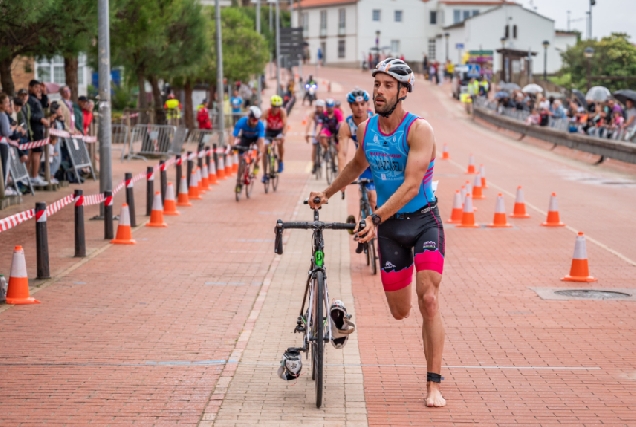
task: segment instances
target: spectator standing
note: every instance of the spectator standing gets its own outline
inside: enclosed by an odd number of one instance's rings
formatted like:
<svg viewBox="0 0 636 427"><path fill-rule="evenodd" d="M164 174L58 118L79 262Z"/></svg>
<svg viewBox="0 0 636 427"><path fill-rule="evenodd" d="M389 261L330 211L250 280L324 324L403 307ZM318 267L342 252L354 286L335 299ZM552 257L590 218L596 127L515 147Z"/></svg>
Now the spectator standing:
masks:
<svg viewBox="0 0 636 427"><path fill-rule="evenodd" d="M40 102L45 113L49 108L50 104L48 94L48 88L47 88L45 83L40 83L40 91L39 96Z"/></svg>
<svg viewBox="0 0 636 427"><path fill-rule="evenodd" d="M175 97L173 93L170 93L167 98L164 104L164 108L166 111L166 117L171 125L178 126L181 115L181 105L179 101Z"/></svg>
<svg viewBox="0 0 636 427"><path fill-rule="evenodd" d="M10 99L8 95L4 93L0 93L0 156L2 163L3 179L6 185L8 174L9 145L8 141L13 132L10 126L9 116L10 112ZM16 194L10 191L7 195L14 195Z"/></svg>
<svg viewBox="0 0 636 427"><path fill-rule="evenodd" d="M28 143L28 129L27 120L23 110L24 105L24 101L19 97L14 98L14 113L16 113L16 121L18 129L14 133L15 139L20 145ZM20 159L22 163L26 163L28 160L28 150L19 150Z"/></svg>
<svg viewBox="0 0 636 427"><path fill-rule="evenodd" d="M45 128L49 126L49 122L45 117L44 110L40 101L41 93L41 85L39 81L35 80L30 80L29 87L28 105L30 113L30 126L32 133L30 141L39 141L45 139ZM39 176L41 153L44 151L42 147L32 148L29 154L29 170L31 183L37 185L45 185L49 183ZM48 104L48 98L44 94L44 98Z"/></svg>
<svg viewBox="0 0 636 427"><path fill-rule="evenodd" d="M239 94L238 90L235 89L232 97L230 100L233 123L235 125L238 120L241 113L241 110L244 102L242 98Z"/></svg>
<svg viewBox="0 0 636 427"><path fill-rule="evenodd" d="M422 70L424 78L428 78L427 77L429 70L429 64L427 55L424 55L422 63Z"/></svg>
<svg viewBox="0 0 636 427"><path fill-rule="evenodd" d="M83 121L83 115L82 110L78 104L74 103L71 99L71 89L67 86L65 86L60 89L60 93L62 100L60 103L60 112L64 117L64 121L70 133L82 134L84 130Z"/></svg>
<svg viewBox="0 0 636 427"><path fill-rule="evenodd" d="M564 109L562 105L560 100L555 100L553 104L553 117L556 119L562 119L566 118L565 110Z"/></svg>
<svg viewBox="0 0 636 427"><path fill-rule="evenodd" d="M209 111L204 102L197 108L197 112L196 121L197 119L199 129L203 129L212 130L212 124L209 115Z"/></svg>
<svg viewBox="0 0 636 427"><path fill-rule="evenodd" d="M626 140L631 141L636 133L636 110L634 102L630 99L626 99L626 117L624 125L625 129L627 133Z"/></svg>
<svg viewBox="0 0 636 427"><path fill-rule="evenodd" d="M80 96L78 99L78 103L82 113L82 117L83 131L84 135L88 135L90 130L90 126L93 120L93 106L92 102L88 100L86 96Z"/></svg>

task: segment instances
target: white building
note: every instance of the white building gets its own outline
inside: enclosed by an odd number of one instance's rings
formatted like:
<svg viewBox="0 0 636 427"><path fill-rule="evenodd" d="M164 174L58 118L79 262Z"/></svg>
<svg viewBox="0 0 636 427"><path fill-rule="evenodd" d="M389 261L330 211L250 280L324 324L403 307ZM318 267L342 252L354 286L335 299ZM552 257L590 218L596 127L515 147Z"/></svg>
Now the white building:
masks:
<svg viewBox="0 0 636 427"><path fill-rule="evenodd" d="M553 21L512 2L473 0L301 0L292 13L292 26L303 26L306 41L309 45L311 64L316 62L318 48L322 50L325 63L334 66L359 66L371 50L377 46L383 53L397 56L404 55L406 60L419 64L426 54L430 60L444 61L447 57L457 63L461 54L456 47L461 42L466 50L495 50L502 48L501 39L504 35L506 23L509 27L509 37L506 47L510 49L531 50L538 53L533 65L533 73L540 73L543 69L543 40L551 42L548 51L548 72L555 71L560 67L560 58L558 50L577 42L574 34L555 31ZM494 66L496 72L500 62L495 53ZM517 32L516 38L513 33L515 27ZM446 53L446 40L449 47Z"/></svg>

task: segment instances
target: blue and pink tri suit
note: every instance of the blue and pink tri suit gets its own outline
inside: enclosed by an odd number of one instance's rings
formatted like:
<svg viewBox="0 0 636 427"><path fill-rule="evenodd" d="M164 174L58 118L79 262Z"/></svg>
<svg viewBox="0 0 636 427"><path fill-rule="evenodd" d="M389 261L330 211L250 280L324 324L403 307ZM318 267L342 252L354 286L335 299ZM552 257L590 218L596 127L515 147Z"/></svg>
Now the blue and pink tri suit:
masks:
<svg viewBox="0 0 636 427"><path fill-rule="evenodd" d="M444 232L432 186L434 159L432 159L419 187L418 194L401 208L398 213L383 222L378 228L378 244L382 281L385 291L396 291L408 286L412 281L414 264L416 271L429 270L442 274L444 262L445 244ZM407 159L410 149L407 140L411 125L420 118L410 113L406 113L401 123L392 134L384 134L380 129L377 114L367 122L363 143L363 148L370 167L377 193L379 208L397 191L404 182Z"/></svg>

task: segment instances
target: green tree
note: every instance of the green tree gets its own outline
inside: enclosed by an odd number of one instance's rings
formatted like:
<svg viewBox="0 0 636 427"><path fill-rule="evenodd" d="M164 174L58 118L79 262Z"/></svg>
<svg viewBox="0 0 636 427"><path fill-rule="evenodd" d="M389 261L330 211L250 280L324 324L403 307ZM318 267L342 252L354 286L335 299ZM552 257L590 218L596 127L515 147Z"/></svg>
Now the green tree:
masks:
<svg viewBox="0 0 636 427"><path fill-rule="evenodd" d="M574 46L569 48L562 54L563 66L559 74L564 77L569 76L572 87L583 91L587 89L588 83L587 78L589 65L589 75L594 76L603 76L612 77L612 79L592 79L590 86L600 85L605 86L611 91L636 86L636 81L620 78L625 77L636 76L636 48L629 40L629 35L622 33L614 33L607 37L604 37L600 40L581 40ZM594 56L589 60L585 57L584 50L591 46L594 50Z"/></svg>
<svg viewBox="0 0 636 427"><path fill-rule="evenodd" d="M15 57L22 56L50 55L55 52L55 47L60 39L60 32L57 27L61 22L48 18L53 14L61 0L23 0L21 1L0 1L0 81L3 91L9 94L13 94L15 89L11 71L11 66Z"/></svg>

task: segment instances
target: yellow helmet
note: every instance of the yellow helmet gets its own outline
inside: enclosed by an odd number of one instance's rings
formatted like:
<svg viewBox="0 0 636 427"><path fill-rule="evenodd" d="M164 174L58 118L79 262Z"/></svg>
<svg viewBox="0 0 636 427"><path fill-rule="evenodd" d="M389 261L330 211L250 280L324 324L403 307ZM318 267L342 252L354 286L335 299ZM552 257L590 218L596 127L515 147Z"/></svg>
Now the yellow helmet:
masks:
<svg viewBox="0 0 636 427"><path fill-rule="evenodd" d="M283 100L280 96L276 95L273 95L271 98L271 106L274 107L281 107L283 104Z"/></svg>

